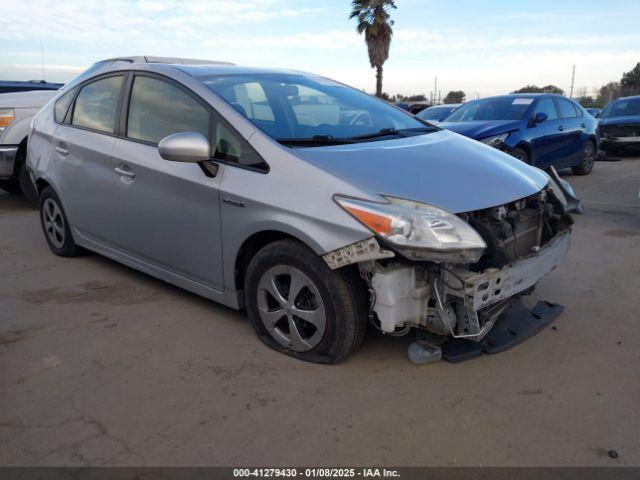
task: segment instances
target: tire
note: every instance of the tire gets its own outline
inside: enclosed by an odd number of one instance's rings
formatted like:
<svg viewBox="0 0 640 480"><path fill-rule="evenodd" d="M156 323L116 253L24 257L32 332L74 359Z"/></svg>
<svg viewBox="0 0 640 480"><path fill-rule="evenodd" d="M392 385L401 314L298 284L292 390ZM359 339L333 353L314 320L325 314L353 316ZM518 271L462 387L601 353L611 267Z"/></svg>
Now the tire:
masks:
<svg viewBox="0 0 640 480"><path fill-rule="evenodd" d="M572 167L572 170L575 175L588 175L592 171L593 167L596 157L596 149L594 144L592 141L588 141L585 146L581 163L580 165Z"/></svg>
<svg viewBox="0 0 640 480"><path fill-rule="evenodd" d="M530 165L531 164L529 156L526 151L520 148L515 148L510 152L510 155L525 163Z"/></svg>
<svg viewBox="0 0 640 480"><path fill-rule="evenodd" d="M64 257L72 257L79 254L79 247L75 244L67 218L59 198L55 192L51 187L46 187L43 191L40 197L40 214L41 224L45 238L50 248L54 254Z"/></svg>
<svg viewBox="0 0 640 480"><path fill-rule="evenodd" d="M322 259L310 249L297 241L287 239L274 242L261 249L252 259L247 269L244 288L247 311L258 336L266 345L280 352L305 361L320 363L337 364L346 359L361 343L366 329L367 297L363 283L355 269L344 268L332 271ZM289 293L292 284L300 286L294 294L295 298L291 299Z"/></svg>
<svg viewBox="0 0 640 480"><path fill-rule="evenodd" d="M24 161L20 168L19 175L18 179L20 188L22 193L31 205L36 206L38 205L38 194L35 186L31 180L28 171L26 167L26 161Z"/></svg>
<svg viewBox="0 0 640 480"><path fill-rule="evenodd" d="M8 179L4 179L0 180L0 188L6 192L12 195L21 195L21 190L20 185L18 179L12 178Z"/></svg>

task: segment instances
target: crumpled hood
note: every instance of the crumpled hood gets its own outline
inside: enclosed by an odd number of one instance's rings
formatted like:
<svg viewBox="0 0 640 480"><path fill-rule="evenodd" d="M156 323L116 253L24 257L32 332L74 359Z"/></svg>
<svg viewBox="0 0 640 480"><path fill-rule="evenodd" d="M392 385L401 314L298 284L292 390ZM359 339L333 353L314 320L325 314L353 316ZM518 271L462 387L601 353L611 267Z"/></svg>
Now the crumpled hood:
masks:
<svg viewBox="0 0 640 480"><path fill-rule="evenodd" d="M617 125L634 124L640 124L640 115L632 115L630 116L624 116L601 118L599 120L599 126Z"/></svg>
<svg viewBox="0 0 640 480"><path fill-rule="evenodd" d="M543 172L493 148L444 130L438 132L401 139L322 147L290 149L294 155L340 178L369 193L387 195L424 202L457 213L476 210L504 204L536 193L548 183L548 177Z"/></svg>
<svg viewBox="0 0 640 480"><path fill-rule="evenodd" d="M438 124L439 127L447 129L476 140L482 139L490 136L497 135L517 129L520 127L521 121L505 120L507 121L502 120L498 121L482 121L460 122L442 122Z"/></svg>

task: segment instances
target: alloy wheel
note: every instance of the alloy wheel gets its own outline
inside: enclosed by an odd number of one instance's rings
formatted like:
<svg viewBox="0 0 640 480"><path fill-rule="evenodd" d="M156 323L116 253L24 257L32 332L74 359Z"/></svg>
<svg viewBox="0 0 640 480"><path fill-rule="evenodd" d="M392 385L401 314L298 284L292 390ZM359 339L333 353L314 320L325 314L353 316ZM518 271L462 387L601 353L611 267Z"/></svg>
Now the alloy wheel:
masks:
<svg viewBox="0 0 640 480"><path fill-rule="evenodd" d="M326 327L326 316L324 304L318 289L307 275L294 267L287 265L277 265L267 270L259 281L257 292L257 304L260 317L265 327L270 334L280 345L297 352L304 352L312 349L318 345L323 339Z"/></svg>
<svg viewBox="0 0 640 480"><path fill-rule="evenodd" d="M46 234L49 240L55 247L59 249L63 247L65 240L65 229L64 218L60 208L56 202L51 198L47 198L43 204L43 221Z"/></svg>

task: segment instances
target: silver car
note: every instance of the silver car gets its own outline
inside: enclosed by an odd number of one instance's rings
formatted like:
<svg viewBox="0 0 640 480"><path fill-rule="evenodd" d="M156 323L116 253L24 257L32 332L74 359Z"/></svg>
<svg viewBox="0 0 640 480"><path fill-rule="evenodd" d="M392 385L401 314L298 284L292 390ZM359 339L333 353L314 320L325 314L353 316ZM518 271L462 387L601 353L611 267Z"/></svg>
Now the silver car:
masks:
<svg viewBox="0 0 640 480"><path fill-rule="evenodd" d="M446 358L455 361L503 350L539 331L559 313L561 306L541 302L531 309L524 307L520 298L563 259L568 249L571 225L565 188L545 173L492 148L430 125L395 107L341 83L308 73L181 61L161 63L142 57L102 61L68 85L35 116L28 142L28 168L40 195L41 224L50 249L59 256L74 256L82 247L231 307L246 310L260 339L276 350L307 361L339 363L359 346L368 323L388 336L418 331L418 340L410 346L410 356L417 362Z"/></svg>

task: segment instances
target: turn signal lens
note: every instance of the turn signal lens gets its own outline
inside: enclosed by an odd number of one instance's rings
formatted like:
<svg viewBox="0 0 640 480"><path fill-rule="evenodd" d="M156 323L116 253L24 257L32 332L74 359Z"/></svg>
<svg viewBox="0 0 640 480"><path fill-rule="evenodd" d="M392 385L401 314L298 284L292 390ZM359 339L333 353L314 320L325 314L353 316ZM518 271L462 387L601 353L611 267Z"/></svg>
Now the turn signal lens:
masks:
<svg viewBox="0 0 640 480"><path fill-rule="evenodd" d="M392 221L391 218L380 215L370 212L345 205L345 209L353 215L360 221L368 227L374 232L378 234L391 234L391 225Z"/></svg>
<svg viewBox="0 0 640 480"><path fill-rule="evenodd" d="M14 121L15 117L14 110L10 108L8 109L0 109L0 128L4 128L8 126L10 123Z"/></svg>

